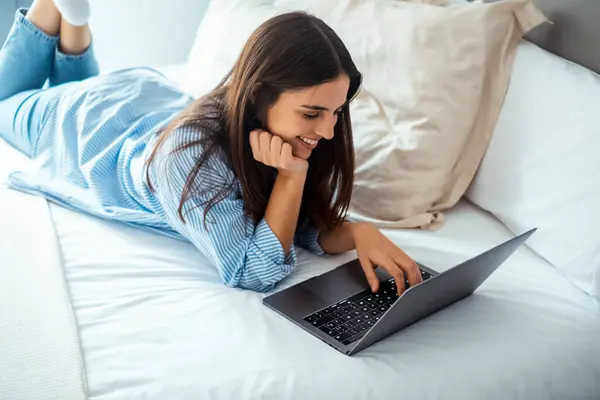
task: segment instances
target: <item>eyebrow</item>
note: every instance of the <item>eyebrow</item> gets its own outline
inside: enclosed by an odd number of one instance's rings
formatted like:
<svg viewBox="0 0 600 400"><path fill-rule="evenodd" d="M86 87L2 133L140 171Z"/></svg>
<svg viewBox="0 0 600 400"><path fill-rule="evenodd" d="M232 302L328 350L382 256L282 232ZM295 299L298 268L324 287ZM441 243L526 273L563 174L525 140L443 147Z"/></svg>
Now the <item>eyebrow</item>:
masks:
<svg viewBox="0 0 600 400"><path fill-rule="evenodd" d="M327 108L322 106L316 105L301 105L302 108L311 109L311 110L320 111L331 111ZM339 109L341 109L345 104L345 103L338 108Z"/></svg>

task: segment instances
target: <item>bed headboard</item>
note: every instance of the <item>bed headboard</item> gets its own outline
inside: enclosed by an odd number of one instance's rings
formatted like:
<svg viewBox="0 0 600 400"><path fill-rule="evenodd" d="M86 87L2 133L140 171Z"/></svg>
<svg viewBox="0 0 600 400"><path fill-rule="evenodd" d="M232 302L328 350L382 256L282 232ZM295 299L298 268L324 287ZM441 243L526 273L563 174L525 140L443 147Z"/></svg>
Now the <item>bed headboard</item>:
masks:
<svg viewBox="0 0 600 400"><path fill-rule="evenodd" d="M600 33L600 0L533 0L537 7L543 11L547 18L554 24L544 24L531 31L526 38L543 48L564 58L574 62L594 71L600 73Z"/></svg>

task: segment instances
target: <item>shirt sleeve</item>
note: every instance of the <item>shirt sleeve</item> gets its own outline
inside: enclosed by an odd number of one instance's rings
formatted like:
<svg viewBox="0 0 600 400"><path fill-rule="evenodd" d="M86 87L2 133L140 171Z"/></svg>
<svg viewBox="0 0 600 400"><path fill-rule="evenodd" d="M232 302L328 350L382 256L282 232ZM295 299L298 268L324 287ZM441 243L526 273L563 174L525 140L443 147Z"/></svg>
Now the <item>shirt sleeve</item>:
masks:
<svg viewBox="0 0 600 400"><path fill-rule="evenodd" d="M296 252L293 244L287 257L279 240L264 219L256 223L245 214L243 199L235 189L225 197L221 197L208 211L205 224L204 216L207 204L223 186L232 183L233 173L216 154L208 159L199 172L194 182L192 195L187 198L183 208L185 223L179 217L178 208L186 181L202 150L198 145L171 153L182 144L187 143L198 138L197 128L183 127L172 132L170 137L159 148L149 171L157 199L164 209L169 225L192 242L217 268L223 281L227 286L236 287L262 292L271 290L275 284L291 273L296 264Z"/></svg>
<svg viewBox="0 0 600 400"><path fill-rule="evenodd" d="M320 234L317 228L313 224L309 223L305 223L298 232L295 238L295 244L299 247L303 248L314 254L322 256L326 254L325 253L320 244L318 240Z"/></svg>

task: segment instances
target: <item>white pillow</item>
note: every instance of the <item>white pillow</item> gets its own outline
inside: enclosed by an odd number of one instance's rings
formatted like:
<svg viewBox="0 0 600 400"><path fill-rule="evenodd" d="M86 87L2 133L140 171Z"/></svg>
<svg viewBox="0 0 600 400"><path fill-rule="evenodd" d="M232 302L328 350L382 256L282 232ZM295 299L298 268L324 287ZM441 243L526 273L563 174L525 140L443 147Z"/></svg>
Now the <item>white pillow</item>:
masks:
<svg viewBox="0 0 600 400"><path fill-rule="evenodd" d="M256 0L213 0L210 4L202 21L197 31L194 43L188 56L186 86L193 96L199 97L211 91L225 76L233 66L244 45L251 34L258 26L275 15L282 13L285 7L275 8L272 1Z"/></svg>
<svg viewBox="0 0 600 400"><path fill-rule="evenodd" d="M539 230L529 239L528 245L557 268L588 294L600 301L600 76L584 68L545 51L530 42L522 41L518 47L512 78L504 105L487 152L467 195L471 201L494 214L516 234L537 226Z"/></svg>

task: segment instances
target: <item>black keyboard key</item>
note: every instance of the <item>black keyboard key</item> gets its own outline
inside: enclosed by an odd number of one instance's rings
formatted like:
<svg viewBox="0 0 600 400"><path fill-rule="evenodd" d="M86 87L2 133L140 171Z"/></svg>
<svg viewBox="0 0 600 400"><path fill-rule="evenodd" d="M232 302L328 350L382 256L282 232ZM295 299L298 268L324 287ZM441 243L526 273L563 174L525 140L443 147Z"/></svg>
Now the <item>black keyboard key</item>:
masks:
<svg viewBox="0 0 600 400"><path fill-rule="evenodd" d="M375 299L371 296L369 296L367 297L363 300L367 302L367 304L373 302L374 300Z"/></svg>
<svg viewBox="0 0 600 400"><path fill-rule="evenodd" d="M373 319L375 322L379 320L381 317L379 316L375 316L377 317L373 317Z"/></svg>
<svg viewBox="0 0 600 400"><path fill-rule="evenodd" d="M322 310L321 311L322 314L327 315L331 313L332 311L330 307L329 307L327 308L326 308Z"/></svg>
<svg viewBox="0 0 600 400"><path fill-rule="evenodd" d="M326 327L330 329L333 329L338 325L334 322L329 322L325 324L325 328Z"/></svg>
<svg viewBox="0 0 600 400"><path fill-rule="evenodd" d="M347 322L346 321L344 318L339 318L334 321L337 326L342 325Z"/></svg>
<svg viewBox="0 0 600 400"><path fill-rule="evenodd" d="M342 318L348 321L349 320L351 320L355 317L351 314L346 314L348 315L344 315Z"/></svg>
<svg viewBox="0 0 600 400"><path fill-rule="evenodd" d="M313 325L319 327L325 324L334 320L334 318L328 315L326 315L321 318L313 322Z"/></svg>
<svg viewBox="0 0 600 400"><path fill-rule="evenodd" d="M343 314L337 311L335 311L330 314L333 318L337 318L336 319L341 317L342 315Z"/></svg>
<svg viewBox="0 0 600 400"><path fill-rule="evenodd" d="M362 307L363 306L364 306L368 303L364 300L361 300L357 302L357 305Z"/></svg>
<svg viewBox="0 0 600 400"><path fill-rule="evenodd" d="M352 310L354 310L358 309L358 306L355 304L353 304L348 307Z"/></svg>
<svg viewBox="0 0 600 400"><path fill-rule="evenodd" d="M372 318L372 316L371 315L367 313L368 314L363 314L361 318L365 319L363 320L368 320Z"/></svg>
<svg viewBox="0 0 600 400"><path fill-rule="evenodd" d="M368 305L370 310L378 308L379 304L376 303L378 302L374 302Z"/></svg>
<svg viewBox="0 0 600 400"><path fill-rule="evenodd" d="M357 324L361 324L365 321L361 318L357 318L353 321Z"/></svg>
<svg viewBox="0 0 600 400"><path fill-rule="evenodd" d="M369 312L369 314L373 317L379 316L383 314L380 310L374 309Z"/></svg>
<svg viewBox="0 0 600 400"><path fill-rule="evenodd" d="M374 325L374 322L371 320L367 320L365 323L365 325L369 327L369 328Z"/></svg>
<svg viewBox="0 0 600 400"><path fill-rule="evenodd" d="M335 328L340 332L340 333L345 332L348 328L345 327L345 325L340 325Z"/></svg>
<svg viewBox="0 0 600 400"><path fill-rule="evenodd" d="M358 317L362 315L363 313L363 312L359 310L356 310L351 313L351 315L355 316L353 317Z"/></svg>
<svg viewBox="0 0 600 400"><path fill-rule="evenodd" d="M341 342L342 342L347 339L351 337L351 334L347 332L345 332L341 334L334 337L337 340Z"/></svg>
<svg viewBox="0 0 600 400"><path fill-rule="evenodd" d="M387 311L388 307L384 304L385 305L381 305L378 309L379 311L383 313Z"/></svg>
<svg viewBox="0 0 600 400"><path fill-rule="evenodd" d="M312 315L309 316L304 319L309 323L311 323L317 319Z"/></svg>
<svg viewBox="0 0 600 400"><path fill-rule="evenodd" d="M358 334L361 331L356 330L358 329L353 328L351 329L348 330L348 331L352 336L353 334L353 336Z"/></svg>
<svg viewBox="0 0 600 400"><path fill-rule="evenodd" d="M382 305L386 303L386 302L383 297L379 299L376 302L377 304Z"/></svg>
<svg viewBox="0 0 600 400"><path fill-rule="evenodd" d="M366 306L364 306L359 309L364 313L366 313L370 311L370 307Z"/></svg>
<svg viewBox="0 0 600 400"><path fill-rule="evenodd" d="M317 319L321 319L320 318L324 317L324 313L323 315L321 312L317 312L312 315Z"/></svg>
<svg viewBox="0 0 600 400"><path fill-rule="evenodd" d="M343 326L349 329L352 328L354 328L356 325L357 324L353 321L349 321L347 322L343 325Z"/></svg>
<svg viewBox="0 0 600 400"><path fill-rule="evenodd" d="M359 325L357 325L355 329L356 329L360 332L366 331L369 327L363 324Z"/></svg>

